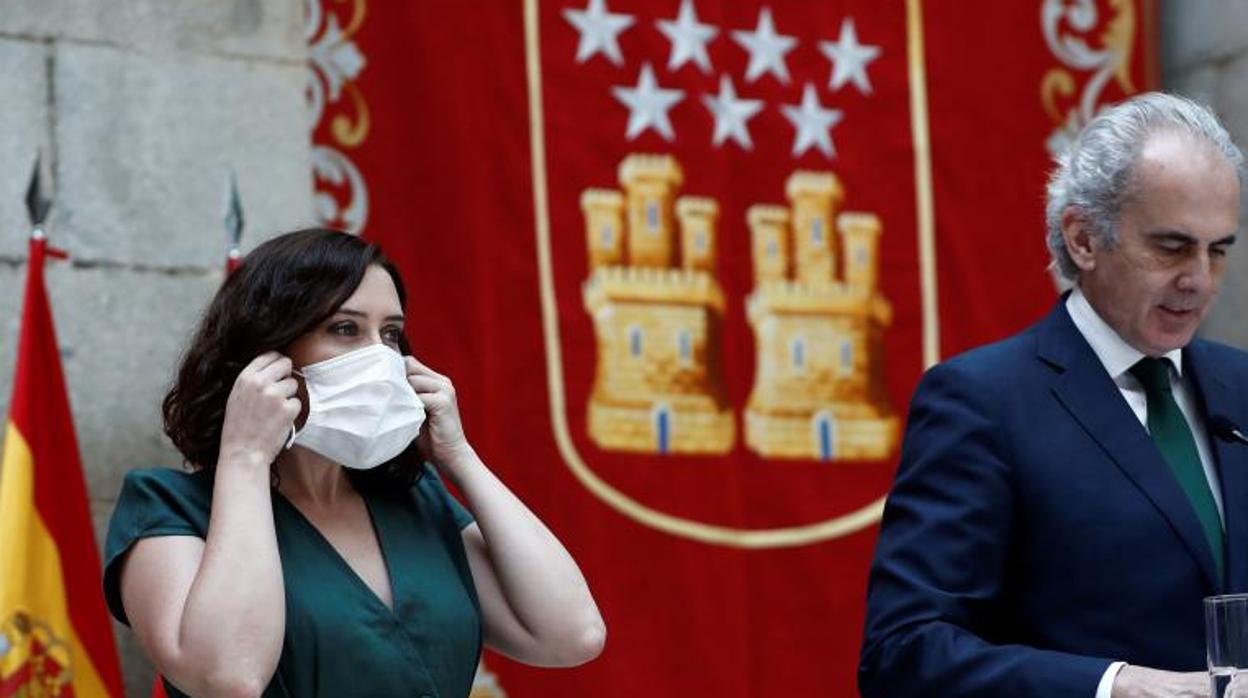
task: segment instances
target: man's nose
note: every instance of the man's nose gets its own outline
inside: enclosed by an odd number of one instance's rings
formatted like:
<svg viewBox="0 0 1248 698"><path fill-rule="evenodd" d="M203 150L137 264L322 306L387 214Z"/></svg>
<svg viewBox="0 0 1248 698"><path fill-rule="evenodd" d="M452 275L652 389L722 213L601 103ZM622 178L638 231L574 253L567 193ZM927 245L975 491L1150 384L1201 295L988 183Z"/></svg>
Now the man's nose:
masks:
<svg viewBox="0 0 1248 698"><path fill-rule="evenodd" d="M1216 273L1214 267L1214 261L1209 251L1205 250L1193 256L1189 263L1177 280L1178 288L1183 291L1200 293L1211 291L1214 286Z"/></svg>

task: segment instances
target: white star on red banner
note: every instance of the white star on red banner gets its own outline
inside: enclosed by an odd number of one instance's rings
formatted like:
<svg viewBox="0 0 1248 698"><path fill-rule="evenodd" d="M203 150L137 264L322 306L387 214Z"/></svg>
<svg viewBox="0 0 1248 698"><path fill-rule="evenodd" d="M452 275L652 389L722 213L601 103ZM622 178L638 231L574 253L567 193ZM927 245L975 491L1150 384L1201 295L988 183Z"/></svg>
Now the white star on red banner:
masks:
<svg viewBox="0 0 1248 698"><path fill-rule="evenodd" d="M715 120L713 144L719 147L726 139L731 139L746 150L752 150L753 144L746 123L763 108L763 101L757 100L739 99L729 76L723 74L720 79L720 90L718 96L702 95L703 103L711 112Z"/></svg>
<svg viewBox="0 0 1248 698"><path fill-rule="evenodd" d="M770 7L762 7L755 31L749 32L740 30L732 32L734 40L749 51L750 58L745 77L746 82L752 82L766 73L773 74L782 84L789 84L790 78L784 56L796 47L798 41L792 36L777 34L771 12Z"/></svg>
<svg viewBox="0 0 1248 698"><path fill-rule="evenodd" d="M705 45L719 33L714 26L699 22L693 0L683 0L676 20L658 20L656 24L660 32L668 38L672 45L670 57L667 67L668 71L675 71L691 59L703 73L710 73L713 68Z"/></svg>
<svg viewBox="0 0 1248 698"><path fill-rule="evenodd" d="M618 35L634 24L635 20L631 15L610 13L604 0L589 0L585 10L563 9L563 17L576 28L580 35L576 57L578 63L586 62L596 54L603 53L613 64L620 65L624 64L624 57L618 43Z"/></svg>
<svg viewBox="0 0 1248 698"><path fill-rule="evenodd" d="M832 62L833 70L829 82L829 88L834 91L839 89L847 82L852 82L864 94L870 94L872 90L867 73L867 65L880 56L881 49L877 46L859 44L854 23L852 18L846 18L842 23L838 40L834 42L824 41L819 43L822 53Z"/></svg>
<svg viewBox="0 0 1248 698"><path fill-rule="evenodd" d="M801 105L783 105L782 109L786 117L792 124L796 130L795 140L792 153L796 157L801 155L812 146L816 147L829 159L836 155L830 132L831 128L841 121L843 114L840 110L826 109L820 104L814 84L808 83L804 87Z"/></svg>
<svg viewBox="0 0 1248 698"><path fill-rule="evenodd" d="M648 62L643 64L635 88L613 87L612 92L617 99L630 109L630 114L625 136L631 141L647 129L652 128L668 141L674 140L675 134L668 116L668 110L684 98L683 90L665 89L658 85L652 66Z"/></svg>

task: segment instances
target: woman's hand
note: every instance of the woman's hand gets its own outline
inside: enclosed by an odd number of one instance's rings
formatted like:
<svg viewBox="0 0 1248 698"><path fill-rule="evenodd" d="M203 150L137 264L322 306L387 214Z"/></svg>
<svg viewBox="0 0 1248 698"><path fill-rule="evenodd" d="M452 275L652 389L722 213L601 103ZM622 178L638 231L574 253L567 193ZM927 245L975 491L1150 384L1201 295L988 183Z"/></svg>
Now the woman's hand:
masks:
<svg viewBox="0 0 1248 698"><path fill-rule="evenodd" d="M289 437L293 423L301 410L301 402L296 398L297 384L291 373L293 367L290 359L274 351L268 351L253 359L238 376L228 398L221 438L219 462L240 461L268 469Z"/></svg>
<svg viewBox="0 0 1248 698"><path fill-rule="evenodd" d="M453 461L468 448L458 409L455 389L449 378L434 371L413 357L405 356L405 363L409 382L425 406L427 419L417 440L418 447L425 458L441 467Z"/></svg>

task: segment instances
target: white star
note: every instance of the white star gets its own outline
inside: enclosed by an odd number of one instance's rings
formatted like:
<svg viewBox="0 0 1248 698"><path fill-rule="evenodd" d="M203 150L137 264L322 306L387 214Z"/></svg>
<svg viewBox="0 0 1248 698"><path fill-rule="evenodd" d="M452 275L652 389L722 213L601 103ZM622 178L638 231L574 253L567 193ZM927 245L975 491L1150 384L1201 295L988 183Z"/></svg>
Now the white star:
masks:
<svg viewBox="0 0 1248 698"><path fill-rule="evenodd" d="M791 122L796 130L796 135L792 153L795 158L813 146L817 147L829 160L836 154L829 130L842 120L842 111L833 109L824 109L820 103L814 85L808 82L804 88L801 106L781 105L786 118Z"/></svg>
<svg viewBox="0 0 1248 698"><path fill-rule="evenodd" d="M714 146L720 146L726 138L730 138L746 150L752 150L752 142L747 126L748 120L757 114L763 107L763 102L759 100L738 99L729 75L721 75L720 88L718 96L703 95L702 99L704 104L711 112L715 120L713 142Z"/></svg>
<svg viewBox="0 0 1248 698"><path fill-rule="evenodd" d="M610 13L604 0L588 0L588 5L584 10L564 9L563 14L566 20L574 26L580 34L576 57L576 63L584 63L598 53L603 53L613 64L622 65L624 60L618 41L618 35L636 22L632 15Z"/></svg>
<svg viewBox="0 0 1248 698"><path fill-rule="evenodd" d="M854 23L852 18L846 18L841 25L839 38L836 42L824 41L820 42L821 51L833 65L829 86L830 90L838 90L848 81L852 81L862 94L869 94L873 91L867 74L867 64L879 57L881 50L879 46L859 44Z"/></svg>
<svg viewBox="0 0 1248 698"><path fill-rule="evenodd" d="M749 51L750 59L745 78L747 82L752 82L765 73L772 73L782 84L788 84L789 76L784 56L796 46L797 41L794 37L786 35L778 35L775 30L770 8L765 7L761 9L756 29L752 32L739 30L733 32L734 40Z"/></svg>
<svg viewBox="0 0 1248 698"><path fill-rule="evenodd" d="M684 91L674 89L664 89L657 84L651 64L647 62L642 66L636 87L630 88L617 86L612 88L613 96L631 110L625 136L630 140L634 139L648 128L652 128L668 141L673 140L675 135L667 113L670 108L683 99Z"/></svg>
<svg viewBox="0 0 1248 698"><path fill-rule="evenodd" d="M668 71L674 71L692 59L702 71L709 74L713 69L705 45L718 34L718 30L711 25L699 23L693 0L683 0L676 20L658 20L656 23L660 31L668 38L672 45L668 66Z"/></svg>

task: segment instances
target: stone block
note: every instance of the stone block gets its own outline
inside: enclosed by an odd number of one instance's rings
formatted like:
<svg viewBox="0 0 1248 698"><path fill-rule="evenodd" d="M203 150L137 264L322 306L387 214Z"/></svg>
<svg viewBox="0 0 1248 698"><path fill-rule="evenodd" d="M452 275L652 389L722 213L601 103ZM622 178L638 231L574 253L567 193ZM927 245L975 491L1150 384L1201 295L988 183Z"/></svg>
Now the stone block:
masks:
<svg viewBox="0 0 1248 698"><path fill-rule="evenodd" d="M9 403L12 391L18 333L20 322L20 312L24 290L25 264L13 264L0 260L0 419L7 420ZM0 431L0 442L4 439Z"/></svg>
<svg viewBox="0 0 1248 698"><path fill-rule="evenodd" d="M1161 60L1163 72L1169 74L1181 72L1200 64L1225 60L1248 49L1248 4L1238 0L1162 0L1159 7Z"/></svg>
<svg viewBox="0 0 1248 698"><path fill-rule="evenodd" d="M1214 88L1216 96L1213 103L1231 135L1242 148L1248 148L1248 52L1225 63L1217 72L1217 80Z"/></svg>
<svg viewBox="0 0 1248 698"><path fill-rule="evenodd" d="M1234 247L1228 256L1226 273L1223 278L1220 296L1202 325L1200 332L1201 336L1228 344L1244 350L1248 350L1248 323L1243 322L1248 310L1248 251ZM1248 221L1241 221L1242 228Z"/></svg>
<svg viewBox="0 0 1248 698"><path fill-rule="evenodd" d="M296 0L129 0L123 2L100 2L96 0L6 0L4 11L0 13L0 33L118 45L159 53L178 51L266 57L301 62L306 55L303 2Z"/></svg>
<svg viewBox="0 0 1248 698"><path fill-rule="evenodd" d="M25 193L37 152L42 148L47 158L50 141L47 70L49 48L41 42L0 39L0 94L5 96L0 110L0 257L21 257L26 254L28 221L25 205Z"/></svg>
<svg viewBox="0 0 1248 698"><path fill-rule="evenodd" d="M1221 113L1219 89L1221 71L1217 65L1210 63L1205 63L1181 72L1164 76L1162 89L1188 97L1212 106Z"/></svg>
<svg viewBox="0 0 1248 698"><path fill-rule="evenodd" d="M58 176L60 195L65 204L57 229L71 250L81 258L160 266L218 268L223 262L226 244L223 228L226 172L236 171L247 225L247 248L266 236L313 221L309 140L305 100L306 68L185 54L154 58L148 55L101 46L57 45L55 66L56 130L59 151Z"/></svg>

